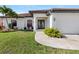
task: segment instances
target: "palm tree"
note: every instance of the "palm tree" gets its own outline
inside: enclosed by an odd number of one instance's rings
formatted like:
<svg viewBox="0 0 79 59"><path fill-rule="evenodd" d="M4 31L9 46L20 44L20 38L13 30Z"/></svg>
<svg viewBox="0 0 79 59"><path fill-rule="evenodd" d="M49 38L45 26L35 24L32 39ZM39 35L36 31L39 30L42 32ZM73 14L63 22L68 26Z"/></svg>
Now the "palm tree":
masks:
<svg viewBox="0 0 79 59"><path fill-rule="evenodd" d="M0 13L2 13L6 18L6 22L9 29L7 17L12 17L10 18L15 17L17 18L17 13L16 13L10 8L9 8L4 5L5 6L0 6Z"/></svg>
<svg viewBox="0 0 79 59"><path fill-rule="evenodd" d="M16 12L9 8L8 15L6 16L9 16L11 18L18 18L18 16Z"/></svg>
<svg viewBox="0 0 79 59"><path fill-rule="evenodd" d="M14 11L10 10L8 14L8 15L11 19L14 18L18 18L18 16ZM11 24L10 22L9 27L12 28L12 23Z"/></svg>

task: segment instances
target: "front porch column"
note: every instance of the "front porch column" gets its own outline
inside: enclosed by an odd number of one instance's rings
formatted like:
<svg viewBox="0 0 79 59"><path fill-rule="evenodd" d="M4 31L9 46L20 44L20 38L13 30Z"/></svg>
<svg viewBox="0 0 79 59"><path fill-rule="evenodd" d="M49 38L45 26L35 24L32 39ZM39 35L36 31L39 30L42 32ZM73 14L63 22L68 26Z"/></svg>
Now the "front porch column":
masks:
<svg viewBox="0 0 79 59"><path fill-rule="evenodd" d="M49 27L52 28L53 26L53 15L48 16L50 17L49 20Z"/></svg>
<svg viewBox="0 0 79 59"><path fill-rule="evenodd" d="M33 24L33 30L36 31L36 17L34 17Z"/></svg>

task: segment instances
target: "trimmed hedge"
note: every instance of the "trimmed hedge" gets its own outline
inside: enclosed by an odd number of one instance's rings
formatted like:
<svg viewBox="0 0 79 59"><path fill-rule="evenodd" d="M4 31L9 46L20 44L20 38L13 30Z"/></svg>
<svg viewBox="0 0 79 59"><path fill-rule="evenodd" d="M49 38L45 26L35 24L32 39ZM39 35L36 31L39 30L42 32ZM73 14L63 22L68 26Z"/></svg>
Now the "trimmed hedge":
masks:
<svg viewBox="0 0 79 59"><path fill-rule="evenodd" d="M60 32L58 29L54 28L46 28L44 31L45 34L51 37L52 37L60 38L64 35L61 33Z"/></svg>

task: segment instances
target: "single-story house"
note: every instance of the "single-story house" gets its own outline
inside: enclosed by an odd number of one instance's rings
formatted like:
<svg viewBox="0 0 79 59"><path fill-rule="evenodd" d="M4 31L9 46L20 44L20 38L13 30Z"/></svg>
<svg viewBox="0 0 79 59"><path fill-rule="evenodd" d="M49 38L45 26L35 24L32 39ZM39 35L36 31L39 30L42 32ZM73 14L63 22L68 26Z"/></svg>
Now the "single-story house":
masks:
<svg viewBox="0 0 79 59"><path fill-rule="evenodd" d="M19 18L13 18L7 17L8 23L13 23L13 26L15 26L19 29L30 28L34 30L35 31L39 29L43 29L47 27L51 27L49 28L55 27L59 29L62 33L69 34L79 34L79 9L75 9L74 7L74 9L70 8L52 8L54 9L44 10L35 10L29 11L29 13L18 14L19 16ZM9 27L6 25L6 17L4 16L0 16L0 21L3 25L4 26L7 28ZM2 22L3 20L3 24Z"/></svg>

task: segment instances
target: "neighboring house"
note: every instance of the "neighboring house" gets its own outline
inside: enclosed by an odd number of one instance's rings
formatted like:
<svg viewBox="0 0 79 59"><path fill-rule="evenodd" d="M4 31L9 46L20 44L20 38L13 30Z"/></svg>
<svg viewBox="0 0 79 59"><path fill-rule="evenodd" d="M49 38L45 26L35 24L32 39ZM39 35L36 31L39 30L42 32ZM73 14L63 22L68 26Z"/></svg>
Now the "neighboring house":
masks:
<svg viewBox="0 0 79 59"><path fill-rule="evenodd" d="M8 23L12 23L12 21L15 27L16 25L18 29L24 29L26 27L28 30L30 28L34 30L35 31L39 29L43 29L47 27L51 27L50 28L54 27L58 28L61 32L67 34L65 33L70 34L79 34L79 9L74 9L66 8L68 9L64 8L52 8L54 9L46 10L37 10L29 11L29 13L19 14L19 18L11 18L7 17L8 21ZM3 26L5 26L7 28L5 17L6 16L1 16L0 19L3 20Z"/></svg>

